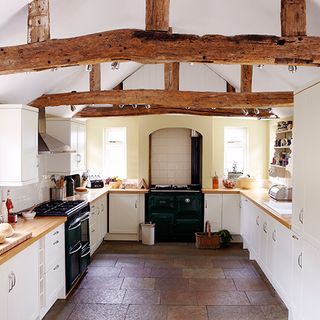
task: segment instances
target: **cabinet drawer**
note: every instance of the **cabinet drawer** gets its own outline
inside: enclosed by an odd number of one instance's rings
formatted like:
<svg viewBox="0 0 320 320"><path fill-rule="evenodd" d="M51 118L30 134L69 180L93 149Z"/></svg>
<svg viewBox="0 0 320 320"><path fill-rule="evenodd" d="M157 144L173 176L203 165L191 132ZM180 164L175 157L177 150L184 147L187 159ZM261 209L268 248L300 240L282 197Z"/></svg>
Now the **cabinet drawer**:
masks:
<svg viewBox="0 0 320 320"><path fill-rule="evenodd" d="M45 289L46 295L46 308L49 309L55 302L58 298L62 298L64 294L65 274L65 265L64 258L61 258L58 262L54 264L52 268L46 273L45 281L46 291Z"/></svg>
<svg viewBox="0 0 320 320"><path fill-rule="evenodd" d="M90 215L89 222L90 226L96 223L98 218L98 214L100 213L100 204L96 201L92 204L90 204Z"/></svg>
<svg viewBox="0 0 320 320"><path fill-rule="evenodd" d="M64 237L64 225L61 225L55 229L45 236L45 272L46 272L52 268L53 268L54 263L59 259L64 256L65 252Z"/></svg>
<svg viewBox="0 0 320 320"><path fill-rule="evenodd" d="M89 229L90 233L90 240L91 256L94 253L97 248L98 244L98 225L96 224L92 224Z"/></svg>

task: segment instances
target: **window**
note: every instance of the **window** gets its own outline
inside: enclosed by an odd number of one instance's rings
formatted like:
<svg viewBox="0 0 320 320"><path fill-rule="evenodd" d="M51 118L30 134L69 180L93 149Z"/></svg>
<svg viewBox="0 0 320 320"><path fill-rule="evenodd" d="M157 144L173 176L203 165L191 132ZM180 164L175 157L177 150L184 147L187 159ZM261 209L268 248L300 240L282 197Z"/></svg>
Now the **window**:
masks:
<svg viewBox="0 0 320 320"><path fill-rule="evenodd" d="M226 127L224 130L224 168L225 172L230 172L234 171L234 167L236 164L236 172L243 172L246 170L247 160L247 129L242 127Z"/></svg>
<svg viewBox="0 0 320 320"><path fill-rule="evenodd" d="M113 127L105 130L105 159L104 163L105 173L106 177L112 177L117 176L120 178L127 178L127 153L126 132L126 128L120 127Z"/></svg>

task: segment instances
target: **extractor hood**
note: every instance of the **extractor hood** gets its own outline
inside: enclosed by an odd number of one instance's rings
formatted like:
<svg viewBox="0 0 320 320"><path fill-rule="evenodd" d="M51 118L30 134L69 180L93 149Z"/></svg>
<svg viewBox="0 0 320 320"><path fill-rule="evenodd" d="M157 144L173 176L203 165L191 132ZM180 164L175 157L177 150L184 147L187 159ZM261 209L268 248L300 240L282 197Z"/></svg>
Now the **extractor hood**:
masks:
<svg viewBox="0 0 320 320"><path fill-rule="evenodd" d="M46 154L67 153L76 153L76 151L72 149L69 145L67 145L59 140L46 133L46 127L45 108L39 108L39 124L38 145L38 153L41 154Z"/></svg>

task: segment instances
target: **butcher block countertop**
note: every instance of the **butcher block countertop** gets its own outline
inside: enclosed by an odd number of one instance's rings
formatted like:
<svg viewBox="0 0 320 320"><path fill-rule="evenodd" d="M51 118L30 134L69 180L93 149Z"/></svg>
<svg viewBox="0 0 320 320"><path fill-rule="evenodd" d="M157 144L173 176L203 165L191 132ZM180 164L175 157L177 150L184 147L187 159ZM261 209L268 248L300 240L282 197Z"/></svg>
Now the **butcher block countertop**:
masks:
<svg viewBox="0 0 320 320"><path fill-rule="evenodd" d="M287 228L291 229L292 215L285 214L281 214L276 211L272 210L272 209L263 203L270 201L268 193L268 189L262 188L253 189L249 190L235 188L235 189L220 188L218 189L202 189L202 192L206 194L241 194L254 203L261 209L279 222Z"/></svg>
<svg viewBox="0 0 320 320"><path fill-rule="evenodd" d="M0 265L7 261L26 248L35 242L60 225L65 223L67 219L66 217L36 217L31 220L26 220L22 218L19 218L18 222L14 224L11 224L15 232L24 233L32 232L31 238L30 238L1 255L0 256Z"/></svg>
<svg viewBox="0 0 320 320"><path fill-rule="evenodd" d="M88 193L84 194L76 194L75 196L67 197L66 200L85 200L89 202L89 203L94 201L100 197L108 193L127 194L135 194L140 193L144 194L149 192L149 190L145 189L113 189L106 187L102 188L92 189L88 189Z"/></svg>

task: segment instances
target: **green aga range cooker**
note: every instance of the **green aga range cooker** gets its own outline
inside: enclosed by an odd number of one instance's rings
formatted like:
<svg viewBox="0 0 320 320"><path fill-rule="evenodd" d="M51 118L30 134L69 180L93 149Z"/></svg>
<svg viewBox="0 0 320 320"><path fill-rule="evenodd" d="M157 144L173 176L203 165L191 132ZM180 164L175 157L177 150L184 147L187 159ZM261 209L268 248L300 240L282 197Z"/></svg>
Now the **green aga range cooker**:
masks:
<svg viewBox="0 0 320 320"><path fill-rule="evenodd" d="M190 242L195 242L195 232L203 231L204 208L203 203L204 203L200 185L152 185L148 196L146 215L146 220L156 224L155 229L155 241L158 242Z"/></svg>

